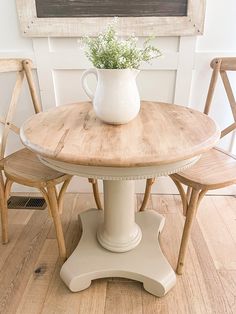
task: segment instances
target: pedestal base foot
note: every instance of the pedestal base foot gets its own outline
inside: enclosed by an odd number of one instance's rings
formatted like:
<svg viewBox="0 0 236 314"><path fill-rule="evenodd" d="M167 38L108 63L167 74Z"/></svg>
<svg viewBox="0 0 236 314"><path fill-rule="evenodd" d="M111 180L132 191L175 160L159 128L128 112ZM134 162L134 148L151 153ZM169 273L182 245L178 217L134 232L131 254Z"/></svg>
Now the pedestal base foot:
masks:
<svg viewBox="0 0 236 314"><path fill-rule="evenodd" d="M60 275L62 279L72 292L84 290L90 286L92 280L100 278L113 277L124 277L142 282L145 290L156 296L160 297L164 295L175 285L176 277L174 272L161 251L158 240L158 236L164 225L164 217L151 210L144 212L140 212L136 214L136 221L142 231L142 239L138 246L132 250L122 253L116 253L108 251L99 244L97 240L96 234L98 226L102 221L102 212L97 210L92 209L84 212L80 215L83 229L82 237L77 247L67 261L63 264Z"/></svg>

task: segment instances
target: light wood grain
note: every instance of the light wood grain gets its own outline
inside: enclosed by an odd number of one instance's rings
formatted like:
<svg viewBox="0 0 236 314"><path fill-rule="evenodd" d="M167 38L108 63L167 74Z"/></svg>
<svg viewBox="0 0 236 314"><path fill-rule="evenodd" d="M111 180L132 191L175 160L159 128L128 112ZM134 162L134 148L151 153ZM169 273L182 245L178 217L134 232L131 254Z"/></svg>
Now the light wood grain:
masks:
<svg viewBox="0 0 236 314"><path fill-rule="evenodd" d="M22 61L24 60L22 59L1 59L0 62L0 73L3 72L13 72L22 71L23 67Z"/></svg>
<svg viewBox="0 0 236 314"><path fill-rule="evenodd" d="M38 98L33 78L31 69L33 65L31 60L27 59L22 61L24 71L25 71L26 76L29 88L29 89L34 107L35 113L38 113L42 111L42 106Z"/></svg>
<svg viewBox="0 0 236 314"><path fill-rule="evenodd" d="M66 249L64 237L61 221L60 216L58 202L57 197L57 193L56 189L54 185L47 187L48 197L50 207L53 220L55 228L56 235L58 242L58 246L60 257L61 257L64 262L67 258Z"/></svg>
<svg viewBox="0 0 236 314"><path fill-rule="evenodd" d="M236 297L236 272L235 270L233 271L219 271L219 276L228 302L231 310L234 314L236 311L236 305L235 301Z"/></svg>
<svg viewBox="0 0 236 314"><path fill-rule="evenodd" d="M107 283L106 280L99 280L96 285L90 287L93 289L86 290L79 293L71 293L62 281L59 274L62 266L60 262L57 262L53 276L50 282L45 300L42 309L42 313L48 314L49 313L64 313L68 314L87 313L103 313L104 311L106 294L106 287ZM93 207L94 203L91 195L75 195L67 196L68 207L62 214L62 220L63 226L66 231L66 241L68 253L71 254L77 245L81 235L81 227L78 222L78 214L84 210ZM71 213L68 215L66 214L67 210Z"/></svg>
<svg viewBox="0 0 236 314"><path fill-rule="evenodd" d="M15 313L19 314L44 313L48 314L53 313L67 314L84 313L108 314L123 313L158 313L163 314L176 313L176 308L180 314L195 313L228 313L233 314L235 310L235 270L216 269L211 248L219 241L218 252L222 248L229 257L233 254L231 247L234 238L229 239L229 245L224 249L221 240L221 233L217 232L214 239L208 236L209 224L204 226L205 212L210 220L212 230L218 229L214 219L215 203L219 204L218 209L227 208L225 215L228 218L221 221L225 230L232 234L232 216L235 211L236 198L227 196L207 196L200 207L198 214L198 219L194 225L191 239L189 245L185 274L178 277L176 286L163 298L157 298L144 291L139 282L111 278L94 281L90 288L78 293L71 293L60 279L59 274L61 264L57 256L57 245L55 237L51 237L52 223L47 217L46 211L36 211L26 225L9 224L10 230L15 229L13 236L16 240L7 253L8 247L0 245L0 272L0 287L1 313ZM178 245L180 241L184 222L181 213L181 201L179 196L163 195L151 195L150 207L165 215L166 223L161 236L161 245L166 256L173 267L176 265L178 249ZM78 242L79 228L77 219L78 213L94 205L92 194L66 194L65 209L61 218L63 224L68 251L73 250ZM139 195L141 201L144 195Z"/></svg>
<svg viewBox="0 0 236 314"><path fill-rule="evenodd" d="M35 269L32 273L23 294L19 305L16 313L28 314L35 313L40 313L47 293L47 290L55 269L55 265L58 258L58 253L56 239L46 239L43 246L38 259L35 265Z"/></svg>
<svg viewBox="0 0 236 314"><path fill-rule="evenodd" d="M5 190L4 179L2 173L2 168L0 171L0 201L1 219L1 225L2 243L5 244L8 242L8 213L7 204L7 200L5 196Z"/></svg>
<svg viewBox="0 0 236 314"><path fill-rule="evenodd" d="M216 59L214 63L213 73L212 74L210 83L206 100L206 104L204 109L204 113L207 114L209 113L210 107L212 102L213 96L217 81L222 61L221 59Z"/></svg>
<svg viewBox="0 0 236 314"><path fill-rule="evenodd" d="M230 234L232 238L236 245L236 212L234 209L236 206L236 199L234 198L229 201L229 199L228 198L224 199L223 197L213 198L213 203L215 204L217 211L225 225L227 225L227 229Z"/></svg>
<svg viewBox="0 0 236 314"><path fill-rule="evenodd" d="M183 235L181 241L180 249L179 254L177 265L177 269L176 270L177 274L182 274L183 270L184 262L187 252L187 247L191 229L196 214L198 201L200 190L194 189L193 187L191 194L189 202L189 205L187 209L186 215L186 219L183 231Z"/></svg>
<svg viewBox="0 0 236 314"><path fill-rule="evenodd" d="M208 249L211 255L216 269L223 270L236 270L236 242L231 233L229 229L232 228L232 224L234 224L234 230L236 226L235 220L230 223L229 220L234 217L230 211L235 203L232 198L230 206L226 203L225 199L219 196L213 199L207 197L202 203L199 210L198 217L199 225L201 229L208 247ZM214 224L209 223L210 218L214 216ZM228 219L227 224L221 216L226 216ZM225 208L227 212L223 212ZM218 234L221 236L216 236ZM231 252L231 254L227 253Z"/></svg>
<svg viewBox="0 0 236 314"><path fill-rule="evenodd" d="M151 179L147 179L146 181L146 185L144 197L140 207L140 211L144 211L146 209L149 199L151 192L151 188L155 181L155 179L153 178Z"/></svg>
<svg viewBox="0 0 236 314"><path fill-rule="evenodd" d="M167 295L167 299L163 302L167 305L167 309L166 313L172 313L175 306L180 313L208 313L207 309L211 307L209 303L208 295L206 289L204 279L204 274L202 273L195 249L190 240L188 251L189 264L186 268L185 276L181 277L177 276L177 284L174 290ZM174 197L171 195L167 197L160 195L161 201L159 207L154 207L158 212L161 211L164 215L166 219L166 223L162 233L161 234L161 245L172 266L175 267L177 257L178 245L181 239L183 220L181 216L181 203L178 197ZM157 200L159 196L157 195L153 195Z"/></svg>
<svg viewBox="0 0 236 314"><path fill-rule="evenodd" d="M189 216L192 217L199 206L201 201L208 190L223 188L236 183L236 158L232 154L217 148L213 148L202 155L201 159L191 168L170 176L176 184L179 190L182 189L181 194L183 201L184 212L186 211L186 218L180 251L179 260L181 259L182 267L178 266L177 271L178 273L182 273L185 256L186 252L187 244L190 234L192 219L188 219ZM236 58L231 58L216 58L212 60L210 65L213 69L210 83L206 100L204 111L207 115L210 111L212 101L216 86L217 80L220 74L226 93L232 113L235 122L226 127L221 133L221 138L236 129L236 102L227 72L228 71L236 71ZM192 206L191 201L188 196L190 195L189 193L185 194L180 184L187 185L187 191L199 190L199 194L197 202L195 206ZM221 228L221 224L219 219L219 231ZM224 234L223 230L220 231ZM227 238L225 241L228 242Z"/></svg>
<svg viewBox="0 0 236 314"><path fill-rule="evenodd" d="M0 268L2 268L8 257L11 253L12 250L14 250L16 244L21 233L22 232L23 232L25 226L22 224L10 224L9 226L9 230L11 234L11 241L7 244L9 245L2 245L0 248ZM13 210L9 210L10 212Z"/></svg>
<svg viewBox="0 0 236 314"><path fill-rule="evenodd" d="M235 57L225 57L223 58L214 58L211 62L211 64L210 64L212 68L215 68L216 65L220 60L221 64L221 70L226 71L231 70L236 71Z"/></svg>
<svg viewBox="0 0 236 314"><path fill-rule="evenodd" d="M108 281L107 285L106 300L105 310L104 313L107 314L113 313L116 314L124 313L137 314L142 314L142 289L141 284L138 284L131 281L122 281L116 280L118 281Z"/></svg>
<svg viewBox="0 0 236 314"><path fill-rule="evenodd" d="M231 308L225 295L225 292L222 283L220 279L219 272L215 268L212 257L210 253L205 239L198 224L196 222L193 226L192 235L191 239L195 249L196 253L200 266L200 268L204 276L204 281L206 288L211 307L208 311L211 313L233 313ZM220 233L216 234L216 238L220 239ZM215 220L212 218L211 223ZM230 250L228 253L230 254Z"/></svg>
<svg viewBox="0 0 236 314"><path fill-rule="evenodd" d="M128 124L116 126L106 124L100 121L96 116L90 103L80 103L61 106L35 116L26 121L21 129L21 138L23 142L28 148L41 155L58 160L82 165L97 166L129 167L140 166L162 165L190 158L200 154L211 148L219 139L219 130L214 121L203 114L194 110L180 106L162 103L148 102L143 102L138 116Z"/></svg>
<svg viewBox="0 0 236 314"><path fill-rule="evenodd" d="M105 17L57 18L37 18L36 5L34 0L18 0L16 1L21 30L23 36L38 37L76 37L88 35L89 36L95 36L99 34L99 32L103 31L105 26L113 20L113 17ZM138 36L172 36L199 35L203 33L204 26L205 10L206 0L188 0L188 7L186 16L143 17L120 17L117 25L119 35L125 36L134 34Z"/></svg>
<svg viewBox="0 0 236 314"><path fill-rule="evenodd" d="M214 148L203 154L200 160L194 165L186 171L180 172L174 175L178 180L188 185L189 184L197 188L208 189L208 190L222 188L230 185L236 183L236 161L235 157L227 152L217 148Z"/></svg>
<svg viewBox="0 0 236 314"><path fill-rule="evenodd" d="M35 113L39 113L42 109L41 105L37 96L36 88L34 82L32 72L32 61L27 59L0 59L0 72L6 72L16 71L16 81L13 90L9 106L5 117L0 119L1 123L4 125L1 138L0 153L1 164L0 183L0 198L2 234L2 243L8 243L8 216L7 201L11 191L12 184L15 182L24 185L38 188L47 202L49 213L53 216L58 237L57 237L60 255L65 259L66 253L62 229L60 224L59 209L62 209L63 196L71 178L72 177L51 169L42 164L34 153L26 149L19 150L6 157L6 147L9 137L10 130L18 133L19 128L13 124L14 115L18 104L18 100L22 89L24 80L26 76L29 89ZM64 182L60 192L59 196L55 195L54 191L57 184ZM4 181L2 173L3 172L6 178Z"/></svg>
<svg viewBox="0 0 236 314"><path fill-rule="evenodd" d="M22 72L18 72L17 75L16 80L11 99L7 113L5 119L5 123L4 128L2 134L1 144L0 151L0 157L1 159L4 158L7 141L9 133L11 129L11 126L13 118L22 87L25 75L24 76L24 72L20 71Z"/></svg>
<svg viewBox="0 0 236 314"><path fill-rule="evenodd" d="M19 183L30 186L41 187L46 187L49 181L56 183L61 183L67 178L64 174L54 170L42 164L34 153L25 148L15 152L4 159L4 170L8 178Z"/></svg>
<svg viewBox="0 0 236 314"><path fill-rule="evenodd" d="M12 225L26 225L29 221L34 213L34 210L24 209L19 210L15 209L12 209L11 211L10 209L8 215Z"/></svg>
<svg viewBox="0 0 236 314"><path fill-rule="evenodd" d="M32 270L45 241L49 225L49 221L42 210L36 214L34 214L20 235L14 247L8 256L0 272L1 291L0 298L0 313L15 313L21 297L20 291L23 292L29 279L30 273Z"/></svg>
<svg viewBox="0 0 236 314"><path fill-rule="evenodd" d="M97 206L98 209L102 210L103 208L101 204L100 195L99 197L99 192L98 183L96 179L93 179L89 178L88 180L92 185L93 192L95 200L95 202Z"/></svg>
<svg viewBox="0 0 236 314"><path fill-rule="evenodd" d="M29 151L23 149L16 152L5 158L5 151L10 131L13 131L17 134L19 134L19 128L13 124L13 120L25 77L26 77L35 113L37 114L42 111L42 106L39 99L33 77L32 70L33 64L30 59L0 59L0 72L5 72L3 73L14 71L16 72L16 80L11 99L7 112L6 117L0 117L0 122L4 125L0 143L0 167L4 172L7 178L6 183L1 176L0 189L1 198L0 198L2 233L2 240L4 243L8 243L7 216L7 210L6 201L9 196L13 182L38 188L47 202L49 214L51 215L51 211L49 199L50 197L44 187L58 184L63 182L57 199L59 211L61 213L63 206L63 197L70 182L71 176L52 170L40 163L36 155ZM95 200L99 208L99 195L97 185L97 181L93 179L93 188Z"/></svg>
<svg viewBox="0 0 236 314"><path fill-rule="evenodd" d="M225 90L230 104L232 113L235 121L236 121L236 103L233 91L231 87L229 79L227 74L226 71L220 70L220 73Z"/></svg>

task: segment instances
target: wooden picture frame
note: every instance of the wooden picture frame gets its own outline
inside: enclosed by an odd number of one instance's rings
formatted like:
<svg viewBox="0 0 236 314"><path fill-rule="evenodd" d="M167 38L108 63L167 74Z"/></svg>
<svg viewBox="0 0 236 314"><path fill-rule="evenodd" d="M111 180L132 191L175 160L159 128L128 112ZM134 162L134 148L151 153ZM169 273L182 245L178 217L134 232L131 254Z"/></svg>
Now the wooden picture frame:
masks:
<svg viewBox="0 0 236 314"><path fill-rule="evenodd" d="M22 35L28 37L78 37L86 35L91 36L95 36L104 29L107 24L112 21L113 17L37 17L36 5L35 0L16 0L17 8ZM137 36L183 36L198 35L203 34L205 13L205 0L188 0L187 11L186 16L145 16L119 17L117 26L119 35L126 36L133 34Z"/></svg>

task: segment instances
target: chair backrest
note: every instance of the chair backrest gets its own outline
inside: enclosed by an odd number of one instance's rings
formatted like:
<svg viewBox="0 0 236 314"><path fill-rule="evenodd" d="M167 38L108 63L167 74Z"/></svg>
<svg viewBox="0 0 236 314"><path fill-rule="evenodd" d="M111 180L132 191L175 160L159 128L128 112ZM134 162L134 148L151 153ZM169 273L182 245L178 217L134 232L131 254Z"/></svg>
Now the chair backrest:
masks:
<svg viewBox="0 0 236 314"><path fill-rule="evenodd" d="M4 125L1 139L0 148L0 160L4 157L5 153L8 136L10 131L12 131L19 134L19 128L12 123L13 118L16 108L25 77L26 77L30 93L34 108L35 113L38 113L42 111L41 105L37 96L35 85L33 80L32 71L32 61L27 59L26 60L20 59L0 59L0 73L16 72L16 81L13 89L11 98L9 106L5 117L0 117L0 123Z"/></svg>
<svg viewBox="0 0 236 314"><path fill-rule="evenodd" d="M216 58L211 61L211 66L213 70L211 79L207 96L205 106L204 113L208 115L212 101L213 95L216 85L217 80L220 74L230 105L234 120L234 123L231 124L223 130L222 130L221 134L221 138L223 137L232 131L236 129L236 103L233 91L227 73L227 71L236 71L236 57L227 57L223 58Z"/></svg>

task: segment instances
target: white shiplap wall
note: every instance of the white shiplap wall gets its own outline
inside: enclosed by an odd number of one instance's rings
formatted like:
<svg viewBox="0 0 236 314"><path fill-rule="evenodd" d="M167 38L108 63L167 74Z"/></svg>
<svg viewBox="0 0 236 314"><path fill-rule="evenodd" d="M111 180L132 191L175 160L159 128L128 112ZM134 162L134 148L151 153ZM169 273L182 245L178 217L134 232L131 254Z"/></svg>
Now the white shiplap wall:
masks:
<svg viewBox="0 0 236 314"><path fill-rule="evenodd" d="M233 37L236 32L236 25L234 21L234 13L236 9L236 3L232 0L221 1L207 0L207 6L205 32L202 37L161 37L156 40L157 44L163 51L163 57L149 65L144 65L138 79L141 98L177 103L183 105L188 105L202 111L210 77L209 62L213 57L220 56L236 55L236 42ZM0 57L24 57L31 58L37 66L37 74L40 93L44 109L67 103L87 99L81 87L80 78L83 70L91 66L85 58L76 38L41 38L35 39L23 38L20 33L14 0L0 1ZM231 118L230 111L223 108L227 103L221 84L219 88L215 99L220 100L222 106L212 111L213 117L217 119L222 126ZM23 92L17 115L17 122L21 123L25 119L32 113L30 109L27 91ZM174 186L168 178L162 178L154 187L154 192L175 192ZM91 191L86 180L76 178L69 187L73 191ZM9 96L7 92L1 94L0 105L1 114L5 109L5 103ZM0 85L6 86L12 83L14 74L10 74L5 82L0 75ZM223 142L224 147L234 149L234 142L230 137ZM137 185L137 191L142 192L144 188L144 182L140 181ZM14 143L9 148L10 152L20 145L14 138ZM18 190L23 191L23 187L17 187ZM94 80L90 83L95 85Z"/></svg>

